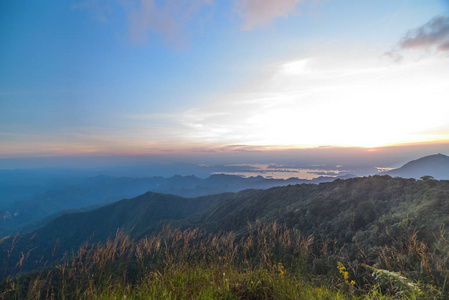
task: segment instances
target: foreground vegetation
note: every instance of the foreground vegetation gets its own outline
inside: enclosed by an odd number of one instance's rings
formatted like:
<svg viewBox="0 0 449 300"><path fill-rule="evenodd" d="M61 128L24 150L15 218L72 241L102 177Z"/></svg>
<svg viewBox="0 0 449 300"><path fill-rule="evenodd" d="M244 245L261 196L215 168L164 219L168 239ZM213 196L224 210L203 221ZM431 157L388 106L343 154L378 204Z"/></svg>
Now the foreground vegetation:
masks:
<svg viewBox="0 0 449 300"><path fill-rule="evenodd" d="M65 214L48 222L31 232L20 234L17 238L9 237L0 246L0 281L6 276L43 268L61 260L65 253L75 252L88 240L92 245L100 242L105 243L109 237L114 237L118 227L136 241L149 236L157 235L165 224L184 230L191 228L204 228L208 233L233 232L239 237L247 234L247 221L254 223L258 220L268 223L276 222L292 230L298 230L304 235L314 237L314 248L326 244L335 249L345 249L350 261L358 260L361 252L365 253L368 266L374 264L381 248L387 246L398 248L404 239L403 228L416 233L418 239L431 247L442 226L449 226L449 181L403 179L386 176L373 176L373 177L338 180L318 185L308 184L295 185L264 190L248 190L237 193L231 193L195 198L186 198L149 192L133 199L127 199L89 211ZM325 262L315 261L314 268L317 274L326 275ZM16 267L23 255L27 256L20 268ZM7 271L2 270L7 264Z"/></svg>
<svg viewBox="0 0 449 300"><path fill-rule="evenodd" d="M155 236L134 240L120 230L112 240L94 245L86 244L61 263L41 271L7 278L1 285L1 299L225 299L394 299L398 298L413 299L444 299L448 292L447 282L449 271L447 250L448 244L442 232L431 246L418 240L417 234L406 224L401 224L401 239L394 237L395 242L378 249L375 259L370 259L361 249L357 259L351 259L345 249L333 247L331 242L315 242L312 236L304 236L299 231L272 223L248 223L245 234L237 235L231 232L211 233L201 228L182 230L166 227Z"/></svg>

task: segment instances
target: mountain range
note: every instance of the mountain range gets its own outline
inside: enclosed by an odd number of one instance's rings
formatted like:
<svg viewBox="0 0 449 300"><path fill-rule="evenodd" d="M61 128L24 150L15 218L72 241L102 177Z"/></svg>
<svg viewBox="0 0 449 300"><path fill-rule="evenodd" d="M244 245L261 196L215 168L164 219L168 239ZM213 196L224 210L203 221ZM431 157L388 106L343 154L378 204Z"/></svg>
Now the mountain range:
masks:
<svg viewBox="0 0 449 300"><path fill-rule="evenodd" d="M63 253L75 249L88 240L92 242L101 242L113 236L119 228L136 238L156 233L165 225L184 227L198 226L213 231L225 231L243 232L247 222L276 220L287 226L301 230L319 237L328 234L343 243L349 243L356 234L360 240L367 227L385 230L385 221L396 223L402 218L413 218L413 222L423 228L436 230L438 226L449 224L445 217L448 195L446 181L431 180L449 178L449 157L442 154L435 154L412 161L397 169L389 171L387 176L349 179L322 177L311 181L292 178L288 180L266 179L260 176L247 178L229 175L213 175L205 179L189 176L138 178L100 176L77 180L77 185L68 185L39 194L33 200L16 202L13 211L0 210L0 222L6 235L7 230L34 220L21 230L15 243L9 237L0 247L0 252L7 253L12 245L18 250L16 258L13 253L11 259L20 259L20 253L29 253L33 261L48 261L50 257L62 257ZM422 219L437 207L430 219ZM392 177L421 178L426 180L392 178Z"/></svg>
<svg viewBox="0 0 449 300"><path fill-rule="evenodd" d="M390 173L365 177L322 179L329 182L299 183L294 179L276 182L257 177L241 178L235 176L215 175L202 180L193 176L176 176L169 178L117 178L101 176L66 181L60 178L59 183L74 183L47 190L33 208L37 211L46 203L61 208L60 201L69 200L67 206L80 206L96 202L82 197L91 196L109 203L61 211L27 225L14 235L0 237L0 299L51 298L80 299L84 298L207 299L369 299L447 299L449 268L449 235L445 229L449 224L449 180L436 180L445 175L447 157L439 153L413 161ZM231 190L238 191L191 197L147 191L149 182L152 188L190 194ZM0 222L14 219L18 215L0 209ZM134 193L144 189L143 194L116 201L112 199L127 193ZM25 193L35 190L44 190L50 182L40 179L43 185L31 186ZM238 190L249 184L259 188ZM2 194L13 195L17 186ZM0 185L6 183L8 179L0 178ZM285 186L269 187L274 182Z"/></svg>
<svg viewBox="0 0 449 300"><path fill-rule="evenodd" d="M267 179L260 176L245 178L233 175L216 174L204 179L193 176L184 176L176 175L169 178L155 177L132 178L128 177L114 177L101 175L93 177L81 178L68 177L66 180L59 178L57 182L59 185L49 185L45 181L34 186L35 178L25 174L30 180L22 182L13 177L9 180L3 177L3 183L0 179L0 235L13 234L17 229L26 225L25 231L68 211L91 209L126 198L132 198L149 191L160 193L171 194L186 197L193 197L230 192L237 192L249 188L264 189L276 186L283 186L291 184L308 183L319 183L334 180L336 177L322 176L312 180L307 180L292 178L286 180L280 179ZM15 174L15 172L10 172L6 174ZM45 190L46 186L51 188Z"/></svg>
<svg viewBox="0 0 449 300"><path fill-rule="evenodd" d="M355 240L366 251L373 247L384 245L388 235L392 234L401 221L420 229L420 236L429 242L440 226L449 225L449 181L404 179L387 176L376 176L343 180L339 179L329 183L292 185L261 190L247 190L236 193L229 193L191 198L149 192L135 198L122 200L90 211L65 214L56 218L39 228L29 233L8 238L0 245L0 265L11 265L7 273L16 271L13 266L26 254L28 262L21 267L23 271L42 267L53 261L57 261L86 242L94 243L101 242L114 237L118 230L122 230L136 240L156 234L165 226L184 229L201 227L211 232L234 232L238 234L245 234L249 224L260 222L274 222L299 231L306 235L313 235L316 242L327 240L334 240L337 246L352 249Z"/></svg>

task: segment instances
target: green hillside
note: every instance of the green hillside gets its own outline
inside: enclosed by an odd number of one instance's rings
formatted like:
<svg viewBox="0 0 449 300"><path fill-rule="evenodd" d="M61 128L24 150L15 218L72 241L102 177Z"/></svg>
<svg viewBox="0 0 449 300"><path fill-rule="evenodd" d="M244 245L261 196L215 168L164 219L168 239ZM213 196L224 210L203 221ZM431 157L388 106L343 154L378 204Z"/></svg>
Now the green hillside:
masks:
<svg viewBox="0 0 449 300"><path fill-rule="evenodd" d="M16 284L23 288L13 290L20 294L28 292L33 284L69 298L61 289L66 285L84 295L103 298L124 297L138 298L143 295L157 299L171 298L176 299L216 298L231 299L291 299L303 295L297 299L370 298L413 298L444 299L449 291L449 250L448 235L443 228L449 224L449 181L440 181L427 178L420 180L375 176L342 180L316 185L303 184L262 190L254 190L197 198L187 198L149 193L133 199L125 200L86 213L70 214L54 220L33 233L22 236L11 251L12 237L2 242L2 257L9 257L8 264L17 271L32 268L26 261L34 261L43 253L51 265L53 257L59 265L55 268L48 268L36 273L10 278L2 283L5 290ZM91 242L58 262L65 251L79 247L88 238ZM84 278L79 285L69 284L71 277ZM119 227L128 235L119 234L114 242L106 237L114 238ZM26 253L14 256L8 253ZM33 249L27 258L28 249Z"/></svg>
<svg viewBox="0 0 449 300"><path fill-rule="evenodd" d="M313 234L316 239L335 238L339 245L352 242L355 237L358 241L365 240L371 243L377 243L372 239L381 236L387 228L396 228L397 224L406 220L414 228L420 231L422 237L428 240L432 238L434 232L438 232L440 227L449 224L449 181L403 179L386 176L373 176L375 177L356 178L315 185L305 184L274 188L263 191L248 191L232 198L222 201L205 212L191 219L193 224L205 226L210 230L216 231L223 230L240 232L245 228L247 221L253 222L259 219L263 221L276 221L280 224L284 224L288 227L297 229L306 234Z"/></svg>
<svg viewBox="0 0 449 300"><path fill-rule="evenodd" d="M153 193L149 192L132 199L125 199L103 207L86 212L70 213L61 216L51 221L35 231L22 236L10 237L0 244L0 266L5 265L9 259L9 267L5 274L17 271L14 266L21 258L23 253L27 253L28 258L21 270L28 270L41 267L48 263L63 257L66 252L76 251L84 242L94 243L107 240L107 238L115 236L118 229L123 229L125 233L135 236L141 235L144 230L156 222L165 219L175 220L182 219L197 213L222 200L232 196L232 193L194 198L183 198L178 196ZM9 251L13 246L15 251Z"/></svg>

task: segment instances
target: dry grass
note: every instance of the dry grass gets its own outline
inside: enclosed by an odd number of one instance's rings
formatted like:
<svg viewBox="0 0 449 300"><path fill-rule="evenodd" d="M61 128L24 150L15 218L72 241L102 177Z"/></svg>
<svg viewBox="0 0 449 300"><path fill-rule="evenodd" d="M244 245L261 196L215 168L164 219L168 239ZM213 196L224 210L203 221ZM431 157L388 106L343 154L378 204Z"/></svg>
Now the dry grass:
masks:
<svg viewBox="0 0 449 300"><path fill-rule="evenodd" d="M324 277L314 275L312 268L317 256L317 250L313 251L313 238L273 223L267 224L257 223L248 225L247 234L238 237L231 233L211 234L202 229L174 230L166 226L158 235L135 241L119 230L114 238L102 244L90 245L86 243L77 252L67 256L64 262L40 272L8 278L1 286L0 299L121 299L125 298L140 299L340 299L368 297L379 299L394 297L412 298L441 296L445 284L435 280L447 273L448 258L438 254L447 244L443 232L437 241L435 250L430 251L429 247L418 241L416 234L411 234L401 242L384 248L380 253L378 266L364 268L365 274L349 263L342 274L342 264L335 261L336 253L332 254L326 242L318 251L322 258L327 258L329 267L335 270ZM382 273L381 267L392 271L399 270L424 274L429 281L420 283L418 290L394 290L383 282L383 277L373 273L392 274L394 280L395 273ZM370 279L361 279L356 276L368 276ZM435 270L440 273L436 278L433 274ZM25 254L19 265L27 258ZM362 286L361 282L372 282ZM430 293L416 293L424 290Z"/></svg>

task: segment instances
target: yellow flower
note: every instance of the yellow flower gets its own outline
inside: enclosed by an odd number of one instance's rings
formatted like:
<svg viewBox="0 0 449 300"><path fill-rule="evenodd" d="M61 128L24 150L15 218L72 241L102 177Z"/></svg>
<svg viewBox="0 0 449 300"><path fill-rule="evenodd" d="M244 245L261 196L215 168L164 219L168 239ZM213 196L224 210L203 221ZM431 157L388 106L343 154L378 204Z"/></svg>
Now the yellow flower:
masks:
<svg viewBox="0 0 449 300"><path fill-rule="evenodd" d="M356 284L355 283L352 279L350 283L349 280L349 272L345 270L347 269L345 267L341 262L337 262L337 268L339 269L339 273L343 275L343 278L346 283L352 285Z"/></svg>
<svg viewBox="0 0 449 300"><path fill-rule="evenodd" d="M344 272L342 271L346 269L342 263L341 262L337 262L337 267L340 271L340 273Z"/></svg>
<svg viewBox="0 0 449 300"><path fill-rule="evenodd" d="M285 272L283 265L280 263L278 266L279 276L283 277L282 276L286 273Z"/></svg>

